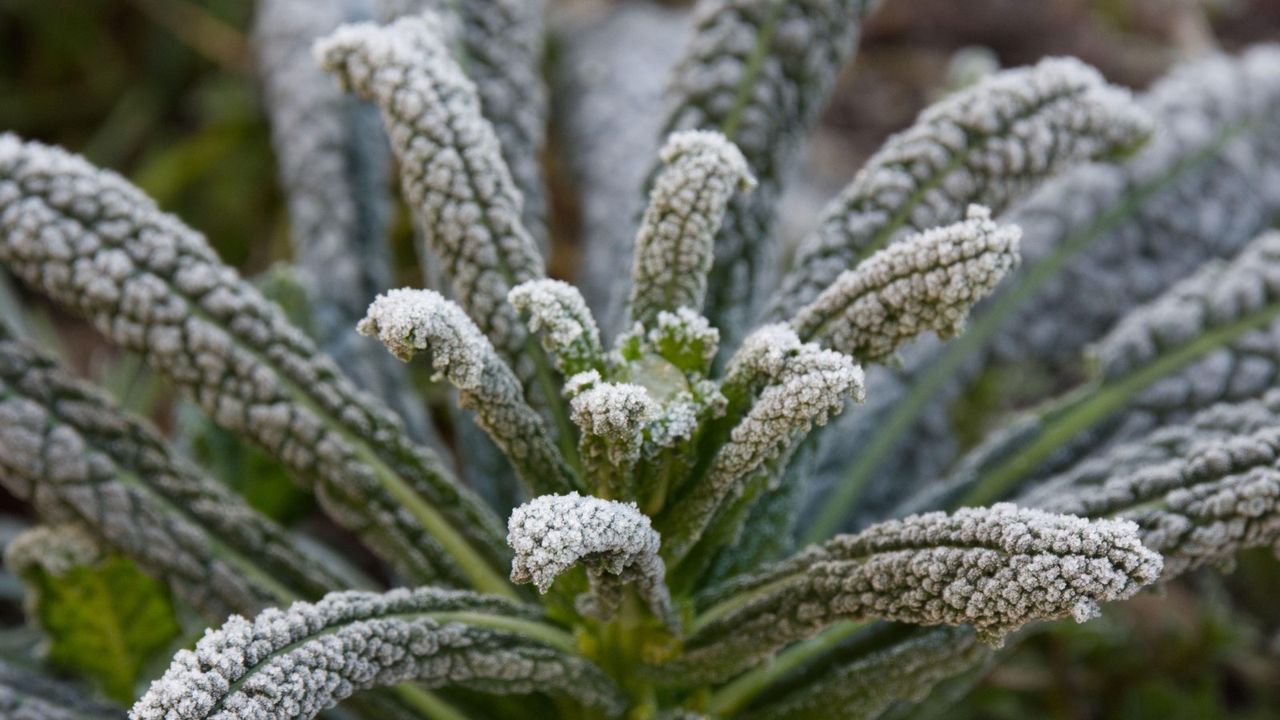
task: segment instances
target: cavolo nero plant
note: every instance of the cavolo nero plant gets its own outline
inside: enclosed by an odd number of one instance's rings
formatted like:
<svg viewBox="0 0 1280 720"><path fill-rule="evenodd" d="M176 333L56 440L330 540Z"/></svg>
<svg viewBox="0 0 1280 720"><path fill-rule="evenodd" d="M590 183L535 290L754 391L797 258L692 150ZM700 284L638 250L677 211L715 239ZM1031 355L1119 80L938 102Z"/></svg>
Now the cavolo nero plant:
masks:
<svg viewBox="0 0 1280 720"><path fill-rule="evenodd" d="M1280 200L1280 48L1192 60L1137 99L1071 58L994 73L936 103L866 163L784 264L777 240L777 202L793 162L874 4L860 0L703 0L667 91L665 122L634 198L605 196L620 209L593 253L630 259L630 278L594 278L591 306L574 285L546 276L548 195L539 176L550 95L543 83L543 7L523 0L421 1L261 0L257 28L263 84L293 223L296 281L306 298L302 323L217 259L205 240L120 178L58 148L0 135L0 264L28 288L80 316L180 389L212 425L235 433L284 466L340 531L306 535L267 518L153 427L65 369L16 322L0 334L0 484L33 507L41 524L9 542L5 567L28 583L27 608L51 636L76 626L82 652L121 646L173 658L166 669L138 666L105 691L127 704L135 720L218 718L581 718L878 717L945 684L958 688L1031 622L1096 616L1100 606L1280 539L1280 403L1272 390L1280 362L1280 236L1270 231ZM1070 363L1088 347L1089 378L1005 425L965 456L933 416L985 369L1013 362ZM0 663L0 711L25 720L120 717L126 711L8 660ZM393 165L421 247L424 288L390 289L388 173ZM65 610L95 589L128 610L127 621L94 635ZM414 366L451 387L457 408L431 407L415 393ZM334 546L361 544L366 561ZM157 642L142 631L173 625Z"/></svg>

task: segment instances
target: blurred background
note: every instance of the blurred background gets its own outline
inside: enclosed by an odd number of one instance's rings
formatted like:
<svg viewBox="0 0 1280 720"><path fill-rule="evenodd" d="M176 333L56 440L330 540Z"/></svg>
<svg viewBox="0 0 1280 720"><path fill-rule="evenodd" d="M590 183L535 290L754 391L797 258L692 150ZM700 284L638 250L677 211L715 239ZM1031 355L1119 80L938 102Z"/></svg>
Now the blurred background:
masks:
<svg viewBox="0 0 1280 720"><path fill-rule="evenodd" d="M0 0L0 130L64 146L124 175L207 237L227 261L254 276L288 257L287 226L247 31L254 11L249 0ZM1259 40L1280 40L1280 0L887 0L865 30L856 62L845 73L802 165L802 191L788 199L790 222L801 226L891 133L906 126L921 108L983 67L1023 65L1046 55L1074 55L1099 68L1111 81L1142 89L1179 58L1219 47L1229 51ZM1280 563L1264 552L1244 556L1231 576L1205 572L1169 588L1163 597L1141 597L1082 627L1063 622L1043 627L983 674L975 690L962 700L940 699L914 710L909 717L986 718L1280 718L1280 606L1272 590L1280 587ZM171 428L177 421L165 387L155 384L134 359L115 352L82 325L37 302L40 333L83 373L106 385L128 406ZM221 464L221 477L272 476L246 489L256 505L284 521L311 522L307 503L269 462L226 438L205 435L207 446L191 450ZM571 278L579 256L579 209L554 156L554 143L547 165L555 199L553 274ZM571 27L611 8L600 0L551 0L560 27ZM401 281L418 280L407 221L401 218L395 239ZM0 511L20 516L26 511L11 498L0 497ZM17 621L12 602L5 623Z"/></svg>

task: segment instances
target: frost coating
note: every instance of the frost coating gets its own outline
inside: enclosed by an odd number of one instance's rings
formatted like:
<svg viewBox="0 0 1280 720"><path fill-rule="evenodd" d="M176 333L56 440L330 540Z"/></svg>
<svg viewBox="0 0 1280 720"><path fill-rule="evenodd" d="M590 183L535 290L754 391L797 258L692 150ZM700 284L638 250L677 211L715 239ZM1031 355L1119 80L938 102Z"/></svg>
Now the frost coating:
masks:
<svg viewBox="0 0 1280 720"><path fill-rule="evenodd" d="M1207 264L1199 272L1175 285L1158 298L1129 312L1094 349L1099 384L1113 388L1138 377L1142 382L1119 407L1070 438L1034 470L1039 477L1063 470L1067 465L1115 441L1138 438L1159 426L1182 422L1197 411L1223 401L1239 401L1258 396L1273 384L1280 368L1280 252L1280 233L1269 231L1258 237L1232 261ZM1026 417L1014 428L985 441L962 465L962 479L984 471L1007 452L1036 438L1052 418Z"/></svg>
<svg viewBox="0 0 1280 720"><path fill-rule="evenodd" d="M509 459L529 491L534 494L567 490L575 485L572 472L556 447L541 417L526 403L519 379L497 354L489 341L458 306L434 291L403 288L377 296L357 328L362 335L376 336L397 358L407 361L420 352L428 352L433 370L459 390L459 405L476 412L476 421Z"/></svg>
<svg viewBox="0 0 1280 720"><path fill-rule="evenodd" d="M0 661L0 713L7 720L118 720L123 712L120 708L91 699L75 687L21 669Z"/></svg>
<svg viewBox="0 0 1280 720"><path fill-rule="evenodd" d="M1028 268L1084 234L1092 242L1004 324L992 349L1000 359L1036 358L1051 363L1074 359L1082 346L1106 332L1125 309L1151 299L1213 257L1231 257L1272 222L1280 202L1280 71L1280 45L1258 45L1236 57L1216 55L1178 66L1140 98L1140 105L1156 119L1157 131L1139 153L1123 164L1097 164L1081 167L1058 178L1010 210L1007 220L1024 228L1023 252ZM1116 209L1128 207L1119 223L1111 215Z"/></svg>
<svg viewBox="0 0 1280 720"><path fill-rule="evenodd" d="M796 0L788 2L766 2L759 0L701 0L694 9L694 34L672 76L668 92L675 102L664 127L664 133L695 129L720 131L741 150L760 186L755 192L732 200L715 244L715 257L704 314L725 334L727 343L734 343L754 316L759 294L773 282L773 217L783 178L803 140L827 102L835 77L855 49L862 21L877 4L874 0Z"/></svg>
<svg viewBox="0 0 1280 720"><path fill-rule="evenodd" d="M271 121L273 145L288 203L293 258L305 277L309 312L320 344L359 385L382 399L403 418L416 437L434 438L420 403L413 402L402 370L375 345L350 331L376 293L391 284L387 235L390 211L388 177L390 157L376 108L348 97L315 64L310 51L312 41L348 20L368 17L372 11L367 0L266 0L257 4L254 33L264 91L264 104Z"/></svg>
<svg viewBox="0 0 1280 720"><path fill-rule="evenodd" d="M517 311L529 315L528 326L531 333L540 334L543 347L554 360L559 371L566 377L591 369L602 370L604 366L604 355L599 332L593 317L577 288L559 280L544 279L525 282L508 292L508 300Z"/></svg>
<svg viewBox="0 0 1280 720"><path fill-rule="evenodd" d="M1163 429L1142 440L1116 448L1094 462L1054 478L1039 486L1026 500L1052 511L1091 516L1117 515L1137 522L1146 545L1164 555L1164 581L1207 564L1230 569L1238 552L1251 547L1280 547L1280 428L1270 425L1250 432L1240 428L1228 437L1204 438L1198 428L1216 422L1227 408L1217 408L1197 415L1189 426ZM1127 466L1109 472L1100 462L1109 459L1128 459ZM1176 439L1196 435L1194 445L1187 446ZM1171 443L1175 454L1166 458Z"/></svg>
<svg viewBox="0 0 1280 720"><path fill-rule="evenodd" d="M470 593L421 588L394 590L384 594L356 592L333 593L316 603L297 603L284 610L268 609L251 621L233 615L220 629L208 631L193 650L180 651L167 671L130 710L130 720L281 720L312 717L362 689L388 686L411 680L431 687L460 686L498 694L553 690L568 693L585 703L616 713L619 701L612 683L588 661L512 628L511 619L524 625L541 626L517 605Z"/></svg>
<svg viewBox="0 0 1280 720"><path fill-rule="evenodd" d="M336 74L349 89L380 104L389 131L392 147L400 163L402 190L420 221L434 255L449 272L455 298L508 361L522 351L526 334L505 297L512 286L543 276L543 262L532 239L521 222L521 197L504 162L492 127L482 116L475 87L450 57L439 18L433 14L401 19L384 28L368 24L348 25L316 44L315 53L323 66Z"/></svg>
<svg viewBox="0 0 1280 720"><path fill-rule="evenodd" d="M327 570L296 547L281 528L249 507L241 498L173 455L162 437L145 422L123 413L103 393L71 376L46 357L16 342L0 339L0 486L33 505L44 521L72 524L104 545L136 560L146 571L166 581L181 596L210 617L256 610L264 605L299 595L317 596L352 582Z"/></svg>
<svg viewBox="0 0 1280 720"><path fill-rule="evenodd" d="M432 11L445 15L450 27L457 24L454 40L467 75L475 84L485 118L491 123L501 144L503 157L523 198L522 215L525 226L539 242L546 242L546 198L539 157L544 148L548 110L547 90L540 73L544 55L544 0L469 0L462 2L447 0L378 0L381 22L389 22L405 15Z"/></svg>
<svg viewBox="0 0 1280 720"><path fill-rule="evenodd" d="M844 619L875 618L923 625L972 624L982 638L992 643L1031 620L1071 616L1081 623L1097 613L1099 603L1126 599L1161 575L1161 556L1143 547L1135 523L1121 520L1088 520L1000 503L989 508L965 508L952 514L930 513L878 524L856 535L842 535L761 573L730 583L711 597L710 617L689 638L679 667L682 672L714 667L723 673L748 666L789 642L807 637L829 624Z"/></svg>
<svg viewBox="0 0 1280 720"><path fill-rule="evenodd" d="M720 449L702 481L675 503L669 516L664 516L659 524L666 542L663 553L670 563L682 559L719 510L743 492L745 484L768 464L785 456L815 424L820 426L842 410L847 399L859 403L863 398L863 370L848 356L807 343L801 343L789 326L777 324L764 327L749 336L728 368L726 384L758 384L763 386L744 418L733 429L728 442Z"/></svg>
<svg viewBox="0 0 1280 720"><path fill-rule="evenodd" d="M706 131L683 131L670 135L660 153L664 168L656 177L635 243L630 304L630 320L649 326L660 312L688 308L700 312L707 290L707 276L712 267L714 241L728 202L736 191L753 189L755 181L741 152L720 133Z"/></svg>
<svg viewBox="0 0 1280 720"><path fill-rule="evenodd" d="M598 382L574 395L570 403L572 420L582 431L580 442L581 454L588 467L586 475L600 485L607 496L622 499L630 498L631 490L623 480L640 456L646 426L658 418L661 409L643 386L627 383Z"/></svg>
<svg viewBox="0 0 1280 720"><path fill-rule="evenodd" d="M988 208L972 205L964 222L922 232L884 249L839 276L823 293L796 314L790 323L801 338L818 340L865 363L887 360L904 343L927 330L934 330L944 340L960 333L971 307L992 291L1004 276L1018 264L1019 227L1001 226L991 220Z"/></svg>
<svg viewBox="0 0 1280 720"><path fill-rule="evenodd" d="M296 477L310 481L325 511L341 524L358 529L362 538L409 579L463 582L467 579L444 553L433 534L456 532L479 553L495 560L502 553L496 517L472 494L460 486L432 452L408 440L400 421L368 395L357 390L301 331L289 324L280 310L217 258L204 238L158 208L125 180L58 149L0 134L0 261L25 283L90 319L99 330L127 349L142 353L147 362L183 388L217 424L246 436L281 460ZM449 529L427 528L425 517L408 513L390 491L394 487L422 496L449 521Z"/></svg>
<svg viewBox="0 0 1280 720"><path fill-rule="evenodd" d="M610 457L610 461L619 464L635 460L638 455L644 425L655 418L658 408L643 387L627 383L598 383L574 397L571 402L574 422L582 429L583 433L608 441L619 454Z"/></svg>
<svg viewBox="0 0 1280 720"><path fill-rule="evenodd" d="M890 139L828 208L818 230L805 239L773 305L771 317L786 318L826 289L842 272L906 234L957 221L970 203L980 202L1000 213L1011 201L1069 165L1138 146L1151 132L1151 121L1132 101L1128 92L1108 85L1095 70L1072 58L1050 58L1030 67L1001 72L924 110L914 126Z"/></svg>
<svg viewBox="0 0 1280 720"><path fill-rule="evenodd" d="M870 446L884 441L890 415L904 407L922 406L918 421L896 435L896 450L878 465L859 504L886 510L935 480L955 458L958 447L946 409L988 362L1045 363L1053 367L1076 362L1087 343L1096 341L1128 310L1157 296L1214 257L1232 257L1273 222L1280 200L1280 72L1280 47L1262 44L1237 56L1212 56L1179 66L1140 97L1139 103L1156 121L1157 131L1135 156L1119 164L1086 164L1057 176L1010 210L1004 219L1023 228L1021 272L1011 276L975 317L999 310L1006 313L981 347L950 345L908 357L904 373L870 372L871 400L859 413L843 416L834 432L844 440L828 445L821 472L824 483L843 484L842 472ZM1104 439L1137 438L1163 422L1176 421L1214 401L1250 398L1280 378L1270 339L1257 338L1199 361L1195 377L1162 384L1114 426L1098 431ZM922 403L923 380L948 364L946 388L927 391L934 401ZM1066 265L1048 274L1036 269L1057 262L1066 253ZM960 353L968 354L961 371L955 370ZM1017 293L1015 307L1003 293Z"/></svg>
<svg viewBox="0 0 1280 720"><path fill-rule="evenodd" d="M659 417L660 407L643 387L633 384L594 381L589 387L585 385L586 376L578 376L570 404L572 421L582 430L579 446L584 466L584 479L596 493L612 499L629 500L634 498L635 490L631 471L640 458L645 428Z"/></svg>
<svg viewBox="0 0 1280 720"><path fill-rule="evenodd" d="M1280 390L1269 390L1260 398L1237 403L1221 403L1200 411L1181 422L1162 423L1153 431L1094 452L1068 469L1036 484L1020 497L1020 504L1046 508L1051 501L1056 508L1061 499L1055 497L1078 486L1085 495L1078 502L1085 502L1092 492L1109 482L1110 478L1131 475L1138 471L1215 449L1268 428L1280 427Z"/></svg>
<svg viewBox="0 0 1280 720"><path fill-rule="evenodd" d="M592 583L594 596L588 610L597 617L607 617L613 614L620 596L616 585L635 581L640 594L655 615L670 624L674 622L669 594L664 581L665 566L658 554L660 539L646 516L634 504L581 496L574 492L567 495L544 495L515 509L509 521L508 543L516 553L510 578L517 583L534 583L541 593L546 593L557 576L580 563L586 566Z"/></svg>
<svg viewBox="0 0 1280 720"><path fill-rule="evenodd" d="M1129 313L1099 345L1096 352L1100 377L1109 380L1126 375L1176 348L1193 342L1212 330L1263 312L1270 306L1280 304L1280 232L1271 231L1259 236L1235 259L1228 263L1209 267L1182 282L1153 302Z"/></svg>

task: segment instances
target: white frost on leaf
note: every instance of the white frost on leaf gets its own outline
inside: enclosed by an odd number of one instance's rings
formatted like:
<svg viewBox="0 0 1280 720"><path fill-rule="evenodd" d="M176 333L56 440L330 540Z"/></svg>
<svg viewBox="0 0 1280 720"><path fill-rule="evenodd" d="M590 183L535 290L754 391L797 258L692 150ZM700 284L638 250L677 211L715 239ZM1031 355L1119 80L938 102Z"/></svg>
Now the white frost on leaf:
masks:
<svg viewBox="0 0 1280 720"><path fill-rule="evenodd" d="M672 133L659 154L665 167L657 175L635 242L630 307L631 320L649 326L659 312L687 308L697 311L702 309L707 287L707 276L712 267L714 241L730 198L736 191L753 189L755 183L746 160L736 146L718 132L692 130Z"/></svg>
<svg viewBox="0 0 1280 720"><path fill-rule="evenodd" d="M1101 376L1109 380L1122 377L1148 365L1163 355L1193 342L1214 330L1259 313L1280 302L1280 232L1268 231L1256 238L1233 260L1209 264L1150 302L1130 311L1099 344L1095 352Z"/></svg>
<svg viewBox="0 0 1280 720"><path fill-rule="evenodd" d="M693 33L667 84L670 111L662 131L720 130L741 150L760 185L755 191L732 198L715 241L714 260L703 313L720 329L727 344L737 344L775 280L774 233L776 206L787 174L797 160L797 152L829 100L835 79L856 48L863 20L879 2L875 0L789 0L781 3L756 0L708 0L698 3L693 12Z"/></svg>
<svg viewBox="0 0 1280 720"><path fill-rule="evenodd" d="M792 319L792 326L802 339L818 341L865 362L882 361L891 356L902 344L931 329L945 340L961 332L971 307L991 292L1017 264L1021 230L1015 226L995 224L986 207L972 205L964 221L917 234L876 253L853 269L844 272L822 293Z"/></svg>
<svg viewBox="0 0 1280 720"><path fill-rule="evenodd" d="M1088 516L1117 516L1137 522L1145 545L1164 555L1163 581L1207 565L1230 570L1238 553L1248 548L1280 547L1280 433L1270 412L1266 424L1251 430L1235 423L1243 419L1231 406L1221 406L1196 414L1187 425L1159 429L1147 437L1111 449L1076 468L1037 485L1023 500L1051 511ZM1204 428L1228 417L1234 424L1225 434L1207 434ZM1245 416L1257 413L1257 407L1247 410Z"/></svg>
<svg viewBox="0 0 1280 720"><path fill-rule="evenodd" d="M1152 122L1124 89L1107 84L1097 71L1073 58L1047 58L1034 66L998 72L926 109L911 128L892 137L828 207L818 229L802 241L794 264L774 302L770 317L782 320L810 302L859 261L909 234L960 221L968 204L981 203L998 213L1047 178L1075 164L1137 147L1152 133Z"/></svg>
<svg viewBox="0 0 1280 720"><path fill-rule="evenodd" d="M634 503L623 503L574 493L566 495L543 495L515 509L509 521L508 543L515 552L510 579L518 583L533 583L543 594L548 591L556 577L580 563L586 566L593 585L594 601L586 606L596 616L612 614L618 582L633 582L655 616L670 624L674 622L669 593L664 582L665 566L658 554L660 539L647 516L640 512Z"/></svg>
<svg viewBox="0 0 1280 720"><path fill-rule="evenodd" d="M458 306L433 290L403 288L391 290L378 296L369 307L365 317L357 324L357 331L363 335L376 337L395 357L407 362L420 352L429 352L436 380L444 379L462 390L475 390L480 386L486 363L494 352L492 345Z"/></svg>
<svg viewBox="0 0 1280 720"><path fill-rule="evenodd" d="M403 194L418 218L437 261L450 270L455 299L509 361L520 355L526 334L506 298L511 286L544 276L543 261L533 240L521 222L521 196L504 161L493 128L483 117L475 87L451 57L442 21L433 13L402 18L383 28L367 23L344 26L315 45L318 62L359 95L374 100L382 110L393 150L399 161Z"/></svg>
<svg viewBox="0 0 1280 720"><path fill-rule="evenodd" d="M413 681L432 687L465 686L489 692L520 693L551 690L565 692L612 715L620 709L617 690L601 671L585 659L506 627L505 619L537 620L521 607L489 596L424 587L383 593L335 592L315 603L298 602L286 609L268 609L252 620L233 614L221 628L207 631L192 650L180 650L163 676L155 681L130 711L130 720L288 720L311 717L361 690ZM497 621L491 626L483 622L489 615Z"/></svg>
<svg viewBox="0 0 1280 720"><path fill-rule="evenodd" d="M668 541L663 554L670 560L678 559L688 552L716 514L742 493L747 482L773 462L787 456L815 425L824 425L831 416L840 412L847 401L860 402L865 398L863 370L847 355L802 342L786 324L766 325L750 335L729 365L726 381L743 390L761 388L743 419L732 430L728 441L720 450L703 480L682 497L663 521L662 529Z"/></svg>
<svg viewBox="0 0 1280 720"><path fill-rule="evenodd" d="M577 288L560 280L540 279L525 282L513 288L508 294L508 300L517 311L528 316L528 327L531 332L540 334L543 347L555 361L558 369L567 377L591 369L602 369L604 365L604 353L597 324Z"/></svg>
<svg viewBox="0 0 1280 720"><path fill-rule="evenodd" d="M27 285L93 322L97 329L124 348L136 352L190 395L216 424L245 436L283 462L295 477L311 486L328 515L354 531L404 576L419 581L465 582L466 577L414 513L406 512L369 459L396 457L396 473L473 545L491 556L500 551L500 521L424 447L411 441L395 414L355 386L276 305L217 258L205 238L159 208L124 178L59 149L0 133L0 262Z"/></svg>
<svg viewBox="0 0 1280 720"><path fill-rule="evenodd" d="M397 357L406 362L419 353L427 353L437 379L443 378L458 389L461 408L475 410L477 422L509 459L529 491L534 494L567 490L576 484L572 471L556 446L541 416L527 404L520 381L511 369L497 354L492 344L459 306L433 290L401 288L378 295L356 329L362 334L376 337Z"/></svg>
<svg viewBox="0 0 1280 720"><path fill-rule="evenodd" d="M645 426L658 417L659 407L650 397L646 389L636 384L600 382L573 397L571 401L572 419L585 435L602 439L618 452L617 456L611 455L610 461L617 465L637 460Z"/></svg>
<svg viewBox="0 0 1280 720"><path fill-rule="evenodd" d="M1004 635L1033 620L1071 617L1081 622L1096 615L1099 603L1124 600L1161 577L1161 556L1143 546L1138 526L1129 520L1090 520L1002 503L988 508L965 508L950 514L935 512L884 522L855 535L842 535L754 575L728 583L710 599L723 606L688 639L680 667L743 668L791 642L802 639L837 621L873 618L924 625L972 625L983 639L997 644Z"/></svg>

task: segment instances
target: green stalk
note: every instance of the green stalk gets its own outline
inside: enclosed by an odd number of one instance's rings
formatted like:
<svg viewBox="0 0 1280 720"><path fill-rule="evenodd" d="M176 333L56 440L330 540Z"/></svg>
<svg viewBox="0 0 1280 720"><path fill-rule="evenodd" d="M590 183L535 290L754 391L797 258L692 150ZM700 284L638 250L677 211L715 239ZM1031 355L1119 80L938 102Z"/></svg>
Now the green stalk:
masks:
<svg viewBox="0 0 1280 720"><path fill-rule="evenodd" d="M734 105L729 114L721 124L720 131L726 138L733 140L740 126L743 112L750 101L752 89L762 69L764 61L768 54L778 20L783 12L785 3L781 0L774 0L768 15L760 29L748 59L746 68L737 88Z"/></svg>
<svg viewBox="0 0 1280 720"><path fill-rule="evenodd" d="M820 634L808 640L795 644L779 653L772 662L746 673L715 691L710 698L707 709L712 716L731 717L745 708L750 701L774 683L811 660L835 648L846 639L868 625L865 621L842 621L828 628Z"/></svg>
<svg viewBox="0 0 1280 720"><path fill-rule="evenodd" d="M550 361L542 347L530 334L526 340L525 347L534 363L536 381L546 399L546 406L555 430L556 443L565 459L578 477L578 490L587 491L581 480L583 466L576 442L576 428L571 422L560 394L560 388L553 374Z"/></svg>
<svg viewBox="0 0 1280 720"><path fill-rule="evenodd" d="M468 716L450 705L430 690L418 685L407 683L392 687L389 692L406 706L413 709L429 720L471 720Z"/></svg>
<svg viewBox="0 0 1280 720"><path fill-rule="evenodd" d="M972 487L954 504L958 506L986 505L1002 497L1067 441L1128 406L1135 395L1156 382L1173 374L1201 357L1234 341L1246 332L1267 326L1280 315L1280 303L1273 303L1223 326L1202 334L1193 341L1157 358L1139 370L1112 381L1087 386L1066 396L1047 411L1044 421L1034 440L980 476L980 481Z"/></svg>
<svg viewBox="0 0 1280 720"><path fill-rule="evenodd" d="M804 536L804 544L825 540L835 533L856 505L865 486L905 435L913 428L930 402L960 371L971 356L981 351L992 337L1014 316L1015 312L1066 266L1068 262L1092 246L1098 238L1118 226L1155 195L1216 157L1223 146L1252 127L1253 123L1243 122L1225 129L1206 147L1174 164L1168 173L1149 183L1130 188L1122 201L1089 224L1068 236L1045 258L1016 277L1006 291L999 294L963 334L949 343L941 353L913 383L908 393L896 403L888 418L882 423L851 465Z"/></svg>
<svg viewBox="0 0 1280 720"><path fill-rule="evenodd" d="M328 426L351 444L356 454L373 472L381 485L434 537L457 564L459 568L477 590L516 600L520 597L513 587L449 522L439 511L413 490L403 478L359 438L338 423ZM304 405L312 406L311 399L299 392ZM328 419L320 407L311 407L320 417ZM282 378L282 383L292 385Z"/></svg>

